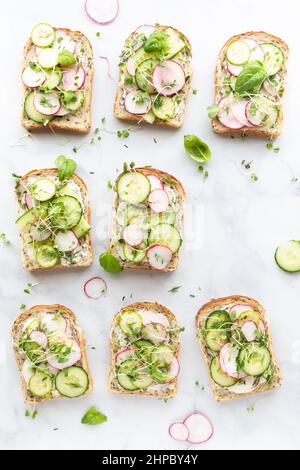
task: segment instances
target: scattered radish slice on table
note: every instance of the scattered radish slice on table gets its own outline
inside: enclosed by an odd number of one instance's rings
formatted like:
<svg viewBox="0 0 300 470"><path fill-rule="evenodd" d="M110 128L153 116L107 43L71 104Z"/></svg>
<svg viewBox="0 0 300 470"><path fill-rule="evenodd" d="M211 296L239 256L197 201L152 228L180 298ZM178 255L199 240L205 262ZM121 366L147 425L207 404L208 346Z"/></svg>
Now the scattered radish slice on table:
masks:
<svg viewBox="0 0 300 470"><path fill-rule="evenodd" d="M200 444L208 441L212 437L213 433L213 427L210 421L207 417L200 413L197 412L190 415L184 420L183 424L187 427L189 431L189 435L187 441L193 444Z"/></svg>
<svg viewBox="0 0 300 470"><path fill-rule="evenodd" d="M34 342L41 346L41 347L45 349L46 348L48 343L47 336L46 334L40 331L34 330L30 333L30 339Z"/></svg>
<svg viewBox="0 0 300 470"><path fill-rule="evenodd" d="M110 68L110 61L108 57L104 56L100 56L98 57L102 60L106 60L105 61L107 65L107 76L113 81L117 83L119 82L112 76Z"/></svg>
<svg viewBox="0 0 300 470"><path fill-rule="evenodd" d="M250 320L248 320L244 322L241 327L241 330L247 341L254 341L257 337L257 333L256 335L257 330L257 326L254 321Z"/></svg>
<svg viewBox="0 0 300 470"><path fill-rule="evenodd" d="M119 364L124 361L126 360L134 354L136 350L135 348L127 348L118 352L115 356L115 362Z"/></svg>
<svg viewBox="0 0 300 470"><path fill-rule="evenodd" d="M71 338L66 338L65 342L67 347L71 348L71 352L67 355L66 360L65 362L59 362L59 361L55 354L51 352L49 352L48 363L53 367L57 369L64 369L70 367L78 362L81 358L81 349L78 343L75 339Z"/></svg>
<svg viewBox="0 0 300 470"><path fill-rule="evenodd" d="M90 19L94 21L99 24L106 24L110 23L117 17L119 10L119 0L86 0L85 4L85 8L86 12Z"/></svg>
<svg viewBox="0 0 300 470"><path fill-rule="evenodd" d="M143 102L137 102L138 97L141 92L133 90L126 95L125 100L125 107L127 111L131 114L142 115L146 114L150 109L152 105L152 101L151 101L150 97L146 97Z"/></svg>
<svg viewBox="0 0 300 470"><path fill-rule="evenodd" d="M169 435L174 439L180 441L184 441L188 440L189 435L189 431L185 424L184 424L180 422L176 422L176 423L171 424L169 428Z"/></svg>
<svg viewBox="0 0 300 470"><path fill-rule="evenodd" d="M157 270L162 270L166 268L169 264L171 260L173 255L172 252L169 247L162 245L157 244L150 246L147 251L147 255L149 263L150 263L151 267Z"/></svg>
<svg viewBox="0 0 300 470"><path fill-rule="evenodd" d="M106 294L107 290L107 286L105 281L102 278L98 277L94 277L90 279L84 284L84 292L87 297L91 299L97 299L101 297Z"/></svg>
<svg viewBox="0 0 300 470"><path fill-rule="evenodd" d="M64 90L69 91L76 91L80 89L84 86L86 78L86 74L84 69L81 65L80 67L74 67L64 72L63 73L62 85L61 86Z"/></svg>
<svg viewBox="0 0 300 470"><path fill-rule="evenodd" d="M147 175L148 178L150 182L151 187L151 191L153 191L157 189L164 189L164 186L161 180L155 175Z"/></svg>
<svg viewBox="0 0 300 470"><path fill-rule="evenodd" d="M132 223L125 228L123 232L123 237L126 243L131 246L136 246L141 244L139 243L142 243L144 237L144 233L140 226L134 223Z"/></svg>
<svg viewBox="0 0 300 470"><path fill-rule="evenodd" d="M29 64L24 70L22 74L22 80L24 84L25 85L31 88L35 88L40 86L45 82L46 78L46 77L45 73L41 70L37 69L38 70L32 69Z"/></svg>
<svg viewBox="0 0 300 470"><path fill-rule="evenodd" d="M155 189L149 194L148 198L148 202L151 208L154 212L159 213L164 212L168 208L169 202L169 197L167 193L164 189Z"/></svg>
<svg viewBox="0 0 300 470"><path fill-rule="evenodd" d="M59 110L61 105L60 102L58 95L54 92L50 93L42 93L36 92L34 96L34 106L38 112L39 112L45 115L52 115L56 114Z"/></svg>
<svg viewBox="0 0 300 470"><path fill-rule="evenodd" d="M173 60L169 60L155 66L153 70L152 77L152 82L154 87L158 93L164 96L170 96L175 94L180 91L183 87L185 83L185 74L183 69L181 65L177 62Z"/></svg>
<svg viewBox="0 0 300 470"><path fill-rule="evenodd" d="M68 252L73 251L78 247L79 243L77 238L72 230L69 230L65 232L60 231L56 233L54 243L58 250L64 252Z"/></svg>

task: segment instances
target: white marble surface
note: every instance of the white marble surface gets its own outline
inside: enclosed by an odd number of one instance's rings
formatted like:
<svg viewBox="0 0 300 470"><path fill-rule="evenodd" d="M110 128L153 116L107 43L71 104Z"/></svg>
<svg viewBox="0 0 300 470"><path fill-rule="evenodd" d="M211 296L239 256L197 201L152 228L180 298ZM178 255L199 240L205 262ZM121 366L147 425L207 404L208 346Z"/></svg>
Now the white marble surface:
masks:
<svg viewBox="0 0 300 470"><path fill-rule="evenodd" d="M153 0L147 4L134 0L120 0L120 15L113 24L101 28L87 19L83 10L83 0L52 0L48 6L37 0L17 1L3 2L1 13L2 75L0 92L2 114L0 176L1 198L0 232L5 232L12 242L10 247L0 246L1 267L0 278L1 305L0 326L1 417L0 422L0 447L4 449L29 448L70 449L183 449L187 446L170 440L167 425L194 410L201 410L211 418L216 432L213 438L203 449L275 448L299 448L300 440L300 321L299 274L289 275L279 270L272 259L276 244L291 238L300 238L300 184L290 184L292 174L287 165L300 177L299 148L299 76L300 70L298 10L295 0L209 1ZM101 144L83 146L75 156L72 147L89 141L89 137L41 135L18 141L24 133L18 122L20 102L19 65L23 45L33 25L43 20L53 24L82 30L92 41L96 55L107 55L111 58L112 72L116 77L117 56L128 33L142 23L171 24L186 33L193 45L195 72L193 84L199 94L190 96L186 123L179 131L145 128L134 133L125 141L112 134L104 134ZM186 187L188 208L187 236L190 240L182 248L180 268L174 274L125 273L117 277L104 273L97 264L98 253L104 248L102 209L110 207L112 193L105 187L125 161L139 164L150 164L177 175ZM35 168L51 167L55 157L62 153L76 158L80 174L88 185L92 209L93 237L95 260L92 268L82 271L29 275L21 267L15 219L12 172L21 174ZM213 68L218 51L228 37L239 32L262 29L283 37L291 48L284 134L278 139L279 155L267 150L263 140L224 139L211 133L205 107L213 102ZM214 402L208 383L208 376L198 350L194 327L194 317L199 307L210 298L239 293L255 297L263 303L269 312L275 346L284 377L283 388L273 393L221 405ZM53 401L41 406L35 421L25 417L18 375L11 348L10 327L22 302L26 305L60 303L67 305L77 314L89 342L88 351L95 387L91 396L83 399ZM186 331L182 335L181 369L178 398L166 403L151 398L110 395L106 390L108 355L108 334L112 316L120 306L130 302L134 300L151 300L160 302L173 310ZM93 107L93 127L106 115L108 129L123 127L112 116L115 84L106 77L106 64L96 59L96 68ZM185 154L182 146L184 133L196 133L212 147L213 157L208 166L209 177L204 184L196 166ZM82 292L83 281L96 274L103 275L108 284L108 297L90 302ZM108 415L108 422L98 428L80 425L81 417L92 404ZM252 169L260 179L255 183L240 171L240 161L253 161ZM39 283L28 296L22 292L27 282ZM182 285L177 295L169 293L167 289ZM196 218L200 225L193 225L198 238L193 238L191 227ZM197 380L206 387L202 392L194 385ZM247 412L246 408L254 403L254 412ZM190 213L192 205L196 210L197 218ZM102 39L96 37L96 31L101 31Z"/></svg>

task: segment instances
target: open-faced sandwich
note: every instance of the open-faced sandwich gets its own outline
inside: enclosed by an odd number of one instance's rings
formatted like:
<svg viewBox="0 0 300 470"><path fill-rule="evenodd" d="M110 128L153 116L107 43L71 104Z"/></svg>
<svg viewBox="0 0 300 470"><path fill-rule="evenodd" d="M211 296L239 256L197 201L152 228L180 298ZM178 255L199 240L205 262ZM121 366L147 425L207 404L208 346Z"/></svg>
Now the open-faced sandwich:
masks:
<svg viewBox="0 0 300 470"><path fill-rule="evenodd" d="M115 185L116 192L113 210L112 227L109 250L112 255L117 258L123 268L128 269L147 269L165 271L172 271L178 267L178 253L182 242L183 216L185 193L181 183L170 174L151 168L133 168L126 171L119 176Z"/></svg>
<svg viewBox="0 0 300 470"><path fill-rule="evenodd" d="M191 65L191 47L187 38L181 33L172 27L156 25L154 26L144 25L139 27L126 39L123 50L120 56L119 75L119 81L114 108L114 112L117 118L130 121L153 123L178 128L183 124L190 86L192 72Z"/></svg>
<svg viewBox="0 0 300 470"><path fill-rule="evenodd" d="M86 186L82 179L74 173L67 178L60 179L58 169L52 169L34 170L23 176L17 177L15 191L18 209L18 217L16 224L20 233L23 267L28 271L45 269L79 267L88 267L92 262L92 254L90 230L90 211Z"/></svg>
<svg viewBox="0 0 300 470"><path fill-rule="evenodd" d="M94 70L92 47L88 39L80 32L67 29L57 29L48 24L40 23L33 28L30 38L25 46L22 64L22 75L23 91L21 124L27 129L31 131L51 126L52 129L84 133L89 131L91 126L91 109L92 89Z"/></svg>
<svg viewBox="0 0 300 470"><path fill-rule="evenodd" d="M201 308L196 317L197 336L201 350L210 373L210 380L215 399L220 402L267 391L277 388L281 383L281 374L275 358L270 332L265 310L257 301L245 296L231 296L210 301Z"/></svg>
<svg viewBox="0 0 300 470"><path fill-rule="evenodd" d="M288 46L279 38L263 32L249 32L231 37L223 47L218 58L215 74L215 104L212 111L212 128L216 133L225 134L238 133L272 138L277 136L282 132L283 120L283 99L286 87L287 69L287 63L289 51Z"/></svg>
<svg viewBox="0 0 300 470"><path fill-rule="evenodd" d="M148 395L163 398L170 398L175 396L177 392L177 379L179 372L179 332L175 316L165 307L159 304L150 302L137 302L121 309L115 316L113 320L110 338L110 366L108 387L110 392L120 394Z"/></svg>
<svg viewBox="0 0 300 470"><path fill-rule="evenodd" d="M86 351L85 340L75 315L67 308L61 305L39 305L30 308L18 316L13 325L12 330L13 348L21 378L24 398L27 404L37 404L50 399L64 397L73 398L88 394L92 388L92 380L90 376Z"/></svg>

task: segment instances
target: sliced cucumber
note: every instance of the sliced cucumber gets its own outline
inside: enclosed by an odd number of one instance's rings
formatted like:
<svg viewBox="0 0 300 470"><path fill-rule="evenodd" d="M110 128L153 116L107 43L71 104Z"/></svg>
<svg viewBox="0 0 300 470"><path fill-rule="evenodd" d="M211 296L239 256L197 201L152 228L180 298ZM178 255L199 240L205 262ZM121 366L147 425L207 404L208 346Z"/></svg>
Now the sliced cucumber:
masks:
<svg viewBox="0 0 300 470"><path fill-rule="evenodd" d="M143 370L142 371L138 371L134 378L133 380L132 378L132 382L136 389L143 390L147 389L153 382L153 378L147 371Z"/></svg>
<svg viewBox="0 0 300 470"><path fill-rule="evenodd" d="M72 196L76 198L77 200L78 196L78 187L71 182L72 181L67 181L57 192L58 195L61 196Z"/></svg>
<svg viewBox="0 0 300 470"><path fill-rule="evenodd" d="M73 93L73 98L71 101L64 99L65 96L62 92L61 96L61 100L64 107L67 111L74 112L78 111L83 105L85 100L85 95L83 91L78 91Z"/></svg>
<svg viewBox="0 0 300 470"><path fill-rule="evenodd" d="M167 55L164 57L167 59L171 59L179 53L185 46L185 42L180 38L178 33L173 29L171 28L167 28L167 29L163 31L167 34Z"/></svg>
<svg viewBox="0 0 300 470"><path fill-rule="evenodd" d="M131 377L136 373L137 369L141 367L141 365L136 356L134 355L136 354L131 353L130 357L121 362L121 363L118 368L119 371L126 374L131 376Z"/></svg>
<svg viewBox="0 0 300 470"><path fill-rule="evenodd" d="M170 366L172 362L174 356L174 352L170 346L163 344L159 344L153 351L151 355L151 361L155 366L164 368Z"/></svg>
<svg viewBox="0 0 300 470"><path fill-rule="evenodd" d="M210 373L212 378L216 384L222 387L230 387L234 385L237 381L237 379L232 378L226 375L222 370L220 366L219 359L217 356L212 359L210 366Z"/></svg>
<svg viewBox="0 0 300 470"><path fill-rule="evenodd" d="M34 210L35 209L31 208L22 215L16 220L16 224L20 232L24 231L29 229L29 228L34 222L36 218L35 215Z"/></svg>
<svg viewBox="0 0 300 470"><path fill-rule="evenodd" d="M143 216L143 217L148 215L148 208L145 206L140 206L128 205L124 203L121 203L118 208L117 213L117 220L120 225L125 226L132 222L132 219L138 217Z"/></svg>
<svg viewBox="0 0 300 470"><path fill-rule="evenodd" d="M269 367L271 363L271 355L269 349L258 342L251 342L244 346L241 350L238 357L238 362L240 366L246 374L256 377L262 375Z"/></svg>
<svg viewBox="0 0 300 470"><path fill-rule="evenodd" d="M135 76L135 80L138 87L142 90L149 93L154 93L155 89L151 81L153 69L157 62L153 59L147 59L138 65L136 69Z"/></svg>
<svg viewBox="0 0 300 470"><path fill-rule="evenodd" d="M231 325L231 323L229 315L225 310L218 310L211 312L207 318L205 324L205 328L206 330L223 329L229 329Z"/></svg>
<svg viewBox="0 0 300 470"><path fill-rule="evenodd" d="M53 229L68 230L76 226L79 222L82 216L82 208L80 202L75 198L71 196L61 196L54 199L53 200L50 207L48 211L48 217Z"/></svg>
<svg viewBox="0 0 300 470"><path fill-rule="evenodd" d="M31 91L26 97L24 103L24 109L26 113L28 118L37 123L41 124L46 125L52 120L51 116L47 116L37 111L35 107L34 106L34 91Z"/></svg>
<svg viewBox="0 0 300 470"><path fill-rule="evenodd" d="M249 45L245 42L240 40L232 42L229 46L228 45L226 56L228 61L233 64L236 65L241 65L245 63L249 60L251 51Z"/></svg>
<svg viewBox="0 0 300 470"><path fill-rule="evenodd" d="M138 204L143 202L148 196L151 190L151 185L149 180L143 173L139 172L127 172L121 175L117 183L117 192L121 200L125 201L129 204Z"/></svg>
<svg viewBox="0 0 300 470"><path fill-rule="evenodd" d="M136 247L131 246L126 243L123 244L123 252L124 256L128 261L135 262L140 262L144 260L146 256L146 250L145 252L146 244L143 242L142 244Z"/></svg>
<svg viewBox="0 0 300 470"><path fill-rule="evenodd" d="M156 117L161 120L166 120L171 119L174 117L176 109L175 102L172 97L164 97L160 95L158 95L158 96L155 100L153 105L151 109Z"/></svg>
<svg viewBox="0 0 300 470"><path fill-rule="evenodd" d="M39 88L40 90L45 92L50 91L58 87L61 81L62 77L62 71L58 68L56 68L50 72L47 76L46 81Z"/></svg>
<svg viewBox="0 0 300 470"><path fill-rule="evenodd" d="M137 348L138 348L137 354L144 362L149 363L150 363L151 359L151 354L155 347L153 343L147 340L141 339L132 343L132 347Z"/></svg>
<svg viewBox="0 0 300 470"><path fill-rule="evenodd" d="M148 53L141 47L132 55L132 59L135 65L137 66L143 62L148 59L154 59L159 55L156 52Z"/></svg>
<svg viewBox="0 0 300 470"><path fill-rule="evenodd" d="M129 391L133 391L137 389L130 377L124 373L120 371L117 374L117 380L120 386L124 389Z"/></svg>
<svg viewBox="0 0 300 470"><path fill-rule="evenodd" d="M119 325L124 334L129 335L129 336L139 334L142 328L142 317L137 312L133 311L128 311L123 313L122 313L119 319Z"/></svg>
<svg viewBox="0 0 300 470"><path fill-rule="evenodd" d="M179 233L177 229L173 226L164 222L153 227L150 232L148 240L149 245L156 244L156 243L160 244L165 245L171 249L172 253L176 253L179 249L181 245L182 241Z"/></svg>
<svg viewBox="0 0 300 470"><path fill-rule="evenodd" d="M215 352L219 352L221 348L228 340L228 335L225 330L221 330L215 329L217 330L212 330L208 331L205 337L205 340L207 347L211 350Z"/></svg>
<svg viewBox="0 0 300 470"><path fill-rule="evenodd" d="M276 45L272 43L264 43L260 45L263 50L265 55L264 58L264 64L266 71L270 77L271 76L274 75L281 70L282 66L284 62L284 55L281 49Z"/></svg>
<svg viewBox="0 0 300 470"><path fill-rule="evenodd" d="M52 69L56 67L58 63L58 51L52 48L44 48L38 55L38 62L41 67L47 69Z"/></svg>
<svg viewBox="0 0 300 470"><path fill-rule="evenodd" d="M269 129L273 127L276 123L278 119L279 113L279 109L278 104L271 100L265 97L261 96L257 96L253 98L252 97L252 101L249 107L249 111L250 115L255 117L258 113L261 119L261 123L260 126Z"/></svg>
<svg viewBox="0 0 300 470"><path fill-rule="evenodd" d="M29 189L33 198L37 200L42 202L47 201L52 198L55 194L56 190L56 186L54 181L48 178L41 178L37 180L32 184L31 185Z"/></svg>
<svg viewBox="0 0 300 470"><path fill-rule="evenodd" d="M72 366L62 370L57 374L56 379L56 388L60 394L66 397L71 398L79 397L85 393L89 386L89 378L87 373L82 367L76 366Z"/></svg>
<svg viewBox="0 0 300 470"><path fill-rule="evenodd" d="M41 372L35 372L31 377L28 384L29 389L32 395L36 397L41 398L47 395L52 391L53 383L51 378L48 374Z"/></svg>
<svg viewBox="0 0 300 470"><path fill-rule="evenodd" d="M35 318L27 325L26 330L27 335L29 336L32 331L37 330L38 330L40 326L40 322L39 318Z"/></svg>
<svg viewBox="0 0 300 470"><path fill-rule="evenodd" d="M150 372L153 378L157 381L161 383L165 383L170 381L173 377L174 378L171 373L169 368L161 368L153 366L153 367L150 368Z"/></svg>
<svg viewBox="0 0 300 470"><path fill-rule="evenodd" d="M91 229L91 227L86 220L84 216L82 216L78 224L72 229L77 238L81 238L89 233Z"/></svg>
<svg viewBox="0 0 300 470"><path fill-rule="evenodd" d="M163 212L158 214L158 213L151 212L149 216L149 225L152 227L158 224L162 223L166 223L172 225L174 225L176 221L176 213L172 208L170 205L167 210Z"/></svg>
<svg viewBox="0 0 300 470"><path fill-rule="evenodd" d="M276 249L275 256L275 260L278 266L282 269L288 272L300 272L300 241L295 240L291 240L286 243L280 246Z"/></svg>
<svg viewBox="0 0 300 470"><path fill-rule="evenodd" d="M27 339L24 344L23 349L25 351L26 355L30 361L34 364L38 364L44 361L45 359L45 350L37 343L29 339Z"/></svg>
<svg viewBox="0 0 300 470"><path fill-rule="evenodd" d="M49 268L54 266L59 260L59 254L57 250L53 247L46 244L39 247L36 252L36 260L39 265L44 268Z"/></svg>
<svg viewBox="0 0 300 470"><path fill-rule="evenodd" d="M260 314L252 310L248 310L250 311L245 311L241 313L241 314L238 318L239 324L241 324L245 322L246 321L252 321L258 326L260 319Z"/></svg>
<svg viewBox="0 0 300 470"><path fill-rule="evenodd" d="M149 112L142 116L144 120L145 121L150 124L153 124L154 123L156 118L153 112L150 110Z"/></svg>
<svg viewBox="0 0 300 470"><path fill-rule="evenodd" d="M38 23L33 29L31 33L31 39L34 44L39 47L48 47L52 45L54 41L55 37L55 32L54 28L50 25L46 23Z"/></svg>

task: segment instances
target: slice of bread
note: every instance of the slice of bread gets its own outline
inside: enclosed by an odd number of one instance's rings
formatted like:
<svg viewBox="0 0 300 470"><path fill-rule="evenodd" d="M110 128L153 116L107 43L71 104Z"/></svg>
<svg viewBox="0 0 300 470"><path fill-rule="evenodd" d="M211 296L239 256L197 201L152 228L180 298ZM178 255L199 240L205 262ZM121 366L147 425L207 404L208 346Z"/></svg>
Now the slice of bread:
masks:
<svg viewBox="0 0 300 470"><path fill-rule="evenodd" d="M178 95L182 96L182 105L174 118L163 120L156 118L154 124L156 125L165 126L173 128L177 128L181 127L184 121L191 83L192 74L191 57L191 45L186 36L179 31L172 27L159 25L155 25L156 30L163 30L167 28L170 28L179 35L181 39L185 42L187 50L189 51L189 57L183 61L179 60L181 53L174 57L174 60L180 62L185 72L186 80L184 87L178 93ZM114 113L117 118L121 120L140 123L145 121L142 116L128 113L125 107L124 95L126 92L123 82L124 79L121 65L126 65L130 57L128 57L120 64L119 71L119 83L115 99L114 108ZM130 34L125 43L132 39L136 31Z"/></svg>
<svg viewBox="0 0 300 470"><path fill-rule="evenodd" d="M224 60L226 60L226 54L228 46L233 42L237 40L250 39L254 39L260 43L271 42L278 46L284 54L284 64L281 72L284 85L283 93L281 96L281 103L283 98L286 85L287 71L287 64L289 53L289 49L286 43L281 39L275 36L262 31L256 32L251 31L231 37L222 48L218 56L215 71L215 103L218 104L222 97L222 82L224 78ZM268 138L272 139L278 136L282 133L283 125L283 109L282 104L279 105L279 115L276 123L274 127L270 129L266 129L256 126L244 127L241 129L233 129L223 126L217 116L211 120L211 124L213 131L219 134L224 134L231 135L235 134L244 135L249 135Z"/></svg>
<svg viewBox="0 0 300 470"><path fill-rule="evenodd" d="M68 319L71 336L77 341L80 346L82 354L80 361L80 365L87 373L89 380L89 386L83 396L87 395L92 391L93 383L89 370L89 366L86 351L86 345L84 336L78 322L77 318L73 312L63 305L56 304L54 305L38 305L30 308L19 315L14 322L11 331L12 335L13 349L18 368L20 373L22 389L25 402L29 405L33 405L57 398L63 398L65 397L57 393L56 395L42 398L34 397L29 390L26 382L22 373L23 364L26 358L25 354L20 350L19 343L19 338L23 332L24 323L33 319L41 317L45 313L54 313L63 312L63 316Z"/></svg>
<svg viewBox="0 0 300 470"><path fill-rule="evenodd" d="M58 269L75 268L87 267L91 265L93 260L91 237L90 231L81 239L80 243L85 245L86 249L83 258L72 264L58 263L50 268L44 268L40 266L33 260L29 257L27 250L27 243L25 237L20 234L22 260L23 268L27 271L34 271ZM19 190L27 187L28 181L32 178L48 177L49 176L58 177L58 170L54 168L50 169L33 170L21 177L19 181L20 186L16 186L15 191L18 207L20 207L20 197ZM87 188L83 180L77 175L73 173L70 178L80 189L84 210L85 217L87 222L90 223L90 206L87 194Z"/></svg>
<svg viewBox="0 0 300 470"><path fill-rule="evenodd" d="M236 295L212 300L201 307L196 317L196 326L199 345L209 372L210 370L210 363L213 357L208 351L201 329L204 328L206 317L212 312L216 310L225 310L230 306L234 304L245 304L251 307L254 311L259 313L261 319L266 326L268 334L267 346L271 354L271 361L274 371L271 381L264 381L258 385L255 389L247 393L235 393L230 391L230 387L226 388L220 386L216 384L209 373L211 386L214 397L218 402L222 402L235 399L241 397L245 397L272 390L278 388L281 384L281 374L278 364L276 360L266 312L262 305L261 305L255 300L246 296Z"/></svg>
<svg viewBox="0 0 300 470"><path fill-rule="evenodd" d="M143 395L148 396L152 396L165 399L174 397L177 393L178 383L178 377L169 382L164 384L156 382L149 387L151 389L129 391L131 390L126 390L119 385L116 376L116 362L115 360L116 354L124 348L115 343L120 339L120 329L118 325L119 319L123 312L128 311L134 311L150 313L153 315L157 314L165 318L165 320L170 326L172 337L172 344L174 344L174 355L178 361L180 347L179 336L176 318L170 310L160 304L153 302L137 302L120 309L113 319L110 335L110 363L108 385L108 389L111 393L118 394ZM148 320L143 319L143 324L148 323ZM151 322L153 322L152 317L149 317Z"/></svg>
<svg viewBox="0 0 300 470"><path fill-rule="evenodd" d="M91 127L91 110L92 92L94 73L94 62L92 46L90 42L84 34L78 31L74 31L64 28L58 29L68 34L76 43L76 48L84 50L83 56L84 60L83 64L86 74L86 78L83 89L85 96L85 100L83 105L77 112L68 114L64 116L55 118L47 125L40 124L28 118L24 108L25 98L31 90L22 83L22 99L21 124L24 128L30 131L42 130L46 128L50 128L54 131L67 131L79 133L88 133ZM22 72L31 60L36 57L35 46L29 38L24 48L22 63Z"/></svg>
<svg viewBox="0 0 300 470"><path fill-rule="evenodd" d="M109 250L119 261L123 269L133 269L154 270L147 260L142 262L131 262L122 257L120 251L117 241L118 235L118 220L117 215L120 202L116 189L118 180L117 181L114 188L115 192L116 192L113 205L112 224L109 246ZM166 183L166 185L171 184L172 188L176 191L176 195L178 199L178 205L179 209L177 215L177 219L176 224L179 232L182 236L184 211L185 191L181 183L173 176L165 172L152 168L141 167L134 170L135 171L141 172L145 175L154 175ZM179 261L179 250L173 256L168 266L160 271L165 272L169 272L173 271L178 267ZM118 179L120 178L121 174Z"/></svg>

